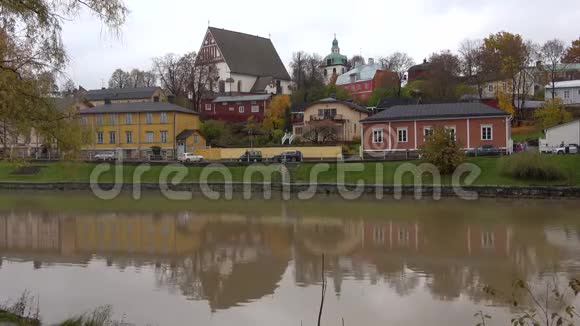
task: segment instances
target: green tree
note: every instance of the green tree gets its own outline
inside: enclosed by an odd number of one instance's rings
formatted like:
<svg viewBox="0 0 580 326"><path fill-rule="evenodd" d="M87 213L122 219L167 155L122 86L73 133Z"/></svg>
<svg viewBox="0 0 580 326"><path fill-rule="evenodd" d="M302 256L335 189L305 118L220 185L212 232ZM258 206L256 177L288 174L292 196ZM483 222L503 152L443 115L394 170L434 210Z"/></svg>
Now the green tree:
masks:
<svg viewBox="0 0 580 326"><path fill-rule="evenodd" d="M430 163L436 166L442 174L448 174L453 173L458 166L464 161L465 155L460 144L455 140L454 136L447 130L443 128L435 128L432 134L427 137L425 142L420 146L421 158L425 162Z"/></svg>
<svg viewBox="0 0 580 326"><path fill-rule="evenodd" d="M208 120L203 122L200 129L201 133L207 141L208 145L213 146L217 145L224 135L226 127L224 121L212 120Z"/></svg>
<svg viewBox="0 0 580 326"><path fill-rule="evenodd" d="M534 118L539 126L543 129L545 129L564 123L568 122L572 120L572 114L564 109L562 105L562 100L558 98L547 100L542 106L542 107L534 112Z"/></svg>

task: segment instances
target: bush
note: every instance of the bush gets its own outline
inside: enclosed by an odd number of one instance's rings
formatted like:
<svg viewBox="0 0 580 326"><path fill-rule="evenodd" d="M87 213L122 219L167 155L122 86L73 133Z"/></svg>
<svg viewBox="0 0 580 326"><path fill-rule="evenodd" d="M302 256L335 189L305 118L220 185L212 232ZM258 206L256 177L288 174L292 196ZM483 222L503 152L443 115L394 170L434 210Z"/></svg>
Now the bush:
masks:
<svg viewBox="0 0 580 326"><path fill-rule="evenodd" d="M517 179L528 180L558 181L567 179L567 174L558 164L550 159L550 157L543 154L537 153L523 152L504 159L501 169L503 174Z"/></svg>
<svg viewBox="0 0 580 326"><path fill-rule="evenodd" d="M421 157L423 161L435 165L439 170L441 174L452 174L458 166L464 161L465 157L462 147L453 137L448 131L442 128L436 128L430 136L426 140L424 144L420 146Z"/></svg>

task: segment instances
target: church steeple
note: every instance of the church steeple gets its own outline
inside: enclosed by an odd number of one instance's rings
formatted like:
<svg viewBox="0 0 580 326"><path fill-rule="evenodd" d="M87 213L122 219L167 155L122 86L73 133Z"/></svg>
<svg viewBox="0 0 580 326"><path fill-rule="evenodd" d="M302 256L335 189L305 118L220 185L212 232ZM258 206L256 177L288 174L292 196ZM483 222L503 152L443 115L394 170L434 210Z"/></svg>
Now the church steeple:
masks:
<svg viewBox="0 0 580 326"><path fill-rule="evenodd" d="M336 39L336 34L334 34L334 39L332 45L331 53L335 53L339 54L340 52L339 44L337 38Z"/></svg>

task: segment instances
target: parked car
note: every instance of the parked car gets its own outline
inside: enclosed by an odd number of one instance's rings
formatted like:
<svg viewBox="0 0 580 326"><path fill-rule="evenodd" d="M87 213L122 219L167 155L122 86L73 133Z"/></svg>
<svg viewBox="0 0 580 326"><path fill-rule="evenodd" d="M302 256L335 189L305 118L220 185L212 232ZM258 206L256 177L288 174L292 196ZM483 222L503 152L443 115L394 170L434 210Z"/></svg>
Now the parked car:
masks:
<svg viewBox="0 0 580 326"><path fill-rule="evenodd" d="M259 151L246 151L239 159L240 162L262 162L263 160L262 153Z"/></svg>
<svg viewBox="0 0 580 326"><path fill-rule="evenodd" d="M112 161L116 160L117 157L115 152L101 152L103 153L99 153L94 156L94 159L98 161Z"/></svg>
<svg viewBox="0 0 580 326"><path fill-rule="evenodd" d="M567 146L561 146L553 150L553 154L559 154L557 155L568 154L578 154L578 145L576 144L571 144Z"/></svg>
<svg viewBox="0 0 580 326"><path fill-rule="evenodd" d="M286 151L282 153L273 157L272 158L273 161L282 163L283 162L300 162L303 160L303 156L301 152L299 151Z"/></svg>
<svg viewBox="0 0 580 326"><path fill-rule="evenodd" d="M183 153L178 157L178 161L181 162L187 162L185 163L194 162L202 162L204 159L204 157L200 155L196 155L192 153Z"/></svg>
<svg viewBox="0 0 580 326"><path fill-rule="evenodd" d="M472 150L469 150L467 153L468 156L498 156L502 154L503 152L502 150L493 145L483 145L479 147Z"/></svg>

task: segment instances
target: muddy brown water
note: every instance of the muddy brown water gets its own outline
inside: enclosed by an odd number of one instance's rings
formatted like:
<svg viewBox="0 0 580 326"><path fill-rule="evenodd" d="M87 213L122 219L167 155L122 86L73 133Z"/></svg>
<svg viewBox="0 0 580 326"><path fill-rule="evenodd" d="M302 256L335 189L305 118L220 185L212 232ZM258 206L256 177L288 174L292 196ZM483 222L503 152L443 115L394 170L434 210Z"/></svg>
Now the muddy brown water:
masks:
<svg viewBox="0 0 580 326"><path fill-rule="evenodd" d="M513 280L522 279L530 283L536 293L544 293L546 284L566 285L567 280L580 276L580 201L516 201L484 200L469 202L447 199L438 202L424 201L363 200L354 202L331 198L306 201L215 201L197 200L177 203L151 197L137 202L124 198L111 202L103 202L82 194L2 194L0 201L0 302L17 299L25 289L38 300L42 320L53 323L104 305L112 305L116 318L139 325L315 325L321 296L322 265L321 256L325 256L324 277L328 283L322 325L355 325L475 325L478 321L473 315L481 310L493 317L488 325L507 325L517 311L500 298L487 296L481 289L485 284L509 294Z"/></svg>

